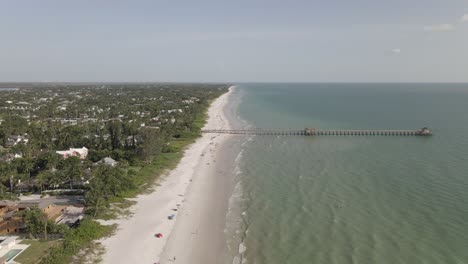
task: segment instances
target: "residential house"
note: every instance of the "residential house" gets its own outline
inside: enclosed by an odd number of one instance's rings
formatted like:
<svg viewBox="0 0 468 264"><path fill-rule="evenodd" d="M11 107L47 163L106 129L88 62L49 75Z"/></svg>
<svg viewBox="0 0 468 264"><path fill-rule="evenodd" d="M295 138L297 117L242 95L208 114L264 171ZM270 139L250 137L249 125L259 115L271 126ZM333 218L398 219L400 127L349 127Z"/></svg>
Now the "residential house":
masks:
<svg viewBox="0 0 468 264"><path fill-rule="evenodd" d="M141 142L143 142L143 138L139 135L134 135L136 136L128 136L125 141L126 144L130 146L134 146Z"/></svg>
<svg viewBox="0 0 468 264"><path fill-rule="evenodd" d="M106 157L95 163L95 165L103 164L106 165L113 167L117 165L119 163L110 157Z"/></svg>
<svg viewBox="0 0 468 264"><path fill-rule="evenodd" d="M0 235L4 235L12 233L16 233L20 231L20 230L24 228L24 224L20 216L16 213L20 211L18 207L17 202L6 200L2 200L0 203Z"/></svg>
<svg viewBox="0 0 468 264"><path fill-rule="evenodd" d="M60 123L64 125L76 125L78 124L78 120L76 119L60 119Z"/></svg>
<svg viewBox="0 0 468 264"><path fill-rule="evenodd" d="M21 144L27 144L29 140L29 139L26 138L27 134L23 135L10 135L7 139L5 143L6 146L9 147L16 146L14 145Z"/></svg>
<svg viewBox="0 0 468 264"><path fill-rule="evenodd" d="M29 245L25 244L20 244L17 236L0 236L0 263L15 263L14 258L21 254L21 253L29 247Z"/></svg>
<svg viewBox="0 0 468 264"><path fill-rule="evenodd" d="M62 210L62 214L54 220L58 224L65 224L71 227L75 226L83 219L84 215L84 207L72 206L67 206L66 208Z"/></svg>
<svg viewBox="0 0 468 264"><path fill-rule="evenodd" d="M18 180L18 184L15 186L15 190L22 193L25 192L29 192L33 190L35 186L34 180L32 179L31 179L24 181Z"/></svg>
<svg viewBox="0 0 468 264"><path fill-rule="evenodd" d="M76 202L65 201L64 199L57 199L53 198L49 199L44 198L39 200L31 200L18 202L5 200L0 201L0 235L22 232L25 227L24 223L19 213L20 211L35 207L39 208L46 214L48 219L60 224L66 224L70 226L75 226L84 216L84 207Z"/></svg>
<svg viewBox="0 0 468 264"><path fill-rule="evenodd" d="M0 157L0 161L8 162L8 163L17 158L21 158L22 156L23 155L19 154L8 153Z"/></svg>
<svg viewBox="0 0 468 264"><path fill-rule="evenodd" d="M73 156L79 157L80 159L84 159L86 158L88 154L88 149L85 147L81 147L83 148L71 148L68 150L60 151L56 151L56 153L60 155L64 158L67 158Z"/></svg>

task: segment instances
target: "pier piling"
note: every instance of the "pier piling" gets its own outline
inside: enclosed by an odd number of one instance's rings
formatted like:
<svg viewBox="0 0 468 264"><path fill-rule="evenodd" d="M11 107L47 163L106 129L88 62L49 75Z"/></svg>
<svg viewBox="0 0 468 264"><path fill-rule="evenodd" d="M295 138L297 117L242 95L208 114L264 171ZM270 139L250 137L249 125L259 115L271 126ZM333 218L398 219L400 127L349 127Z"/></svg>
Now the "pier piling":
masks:
<svg viewBox="0 0 468 264"><path fill-rule="evenodd" d="M323 130L312 128L308 128L300 130L288 129L287 130L281 129L271 129L267 130L259 129L233 129L229 130L217 129L205 129L200 131L203 133L228 134L253 135L272 135L295 136L431 136L433 132L426 127L422 128L417 130L347 130Z"/></svg>

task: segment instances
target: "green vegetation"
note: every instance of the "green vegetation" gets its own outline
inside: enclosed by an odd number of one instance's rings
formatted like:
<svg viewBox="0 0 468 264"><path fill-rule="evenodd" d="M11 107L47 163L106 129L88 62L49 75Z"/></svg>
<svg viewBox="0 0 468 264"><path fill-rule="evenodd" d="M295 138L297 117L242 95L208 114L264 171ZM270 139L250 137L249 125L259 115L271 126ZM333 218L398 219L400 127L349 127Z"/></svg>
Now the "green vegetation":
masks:
<svg viewBox="0 0 468 264"><path fill-rule="evenodd" d="M79 228L73 229L66 233L63 240L59 245L54 247L50 249L47 255L41 259L40 264L48 264L71 263L74 255L78 254L80 250L81 250L87 247L91 244L93 240L98 239L111 234L114 227L108 226L103 226L96 222L89 219L84 219L80 225Z"/></svg>
<svg viewBox="0 0 468 264"><path fill-rule="evenodd" d="M63 224L57 224L53 221L47 218L47 215L43 211L36 207L34 207L23 211L21 213L26 224L26 230L30 238L38 238L39 235L43 234L44 239L47 240L48 238L48 234L60 234L62 235L68 232L69 227Z"/></svg>
<svg viewBox="0 0 468 264"><path fill-rule="evenodd" d="M30 245L28 248L17 257L15 259L16 262L23 264L35 264L39 262L37 261L45 256L46 256L51 248L60 244L60 241L56 240L49 241L31 240L24 240L20 243Z"/></svg>
<svg viewBox="0 0 468 264"><path fill-rule="evenodd" d="M93 247L93 240L111 233L112 227L103 226L92 220L98 218L108 219L128 206L126 199L151 188L157 177L175 166L183 155L184 148L198 138L206 117L206 111L211 101L227 91L227 85L173 85L136 84L132 85L45 86L0 92L0 199L15 199L19 193L84 193L87 216L77 228L68 229L47 220L40 210L32 209L22 214L28 234L32 237L44 236L47 240L48 234L63 234L63 240L50 249L48 255L42 258L41 263L70 263L80 251ZM55 152L82 147L89 149L87 155L60 156ZM45 248L51 242L36 242L45 243L37 248ZM41 256L33 251L32 255Z"/></svg>
<svg viewBox="0 0 468 264"><path fill-rule="evenodd" d="M19 193L53 191L57 189L69 189L69 193L80 189L86 192L86 200L90 215L97 216L112 202L136 194L154 178L155 173L179 159L181 149L198 136L205 116L205 111L212 100L226 91L227 85L160 85L143 84L137 85L61 86L47 86L4 91L0 92L0 145L0 198L10 199ZM86 158L74 157L62 158L55 151L86 147L88 151ZM114 159L119 166L109 168L92 165L107 157Z"/></svg>

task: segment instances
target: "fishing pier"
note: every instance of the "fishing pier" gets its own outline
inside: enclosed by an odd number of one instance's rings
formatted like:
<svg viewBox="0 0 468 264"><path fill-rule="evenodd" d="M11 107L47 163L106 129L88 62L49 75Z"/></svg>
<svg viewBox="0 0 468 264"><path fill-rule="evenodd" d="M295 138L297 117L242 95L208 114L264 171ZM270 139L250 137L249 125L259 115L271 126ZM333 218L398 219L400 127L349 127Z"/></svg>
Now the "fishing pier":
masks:
<svg viewBox="0 0 468 264"><path fill-rule="evenodd" d="M431 136L433 132L426 127L420 129L414 130L343 130L331 129L325 130L312 128L308 128L300 130L288 129L233 129L229 130L215 129L207 129L200 131L203 133L228 134L253 135L268 135L291 136Z"/></svg>

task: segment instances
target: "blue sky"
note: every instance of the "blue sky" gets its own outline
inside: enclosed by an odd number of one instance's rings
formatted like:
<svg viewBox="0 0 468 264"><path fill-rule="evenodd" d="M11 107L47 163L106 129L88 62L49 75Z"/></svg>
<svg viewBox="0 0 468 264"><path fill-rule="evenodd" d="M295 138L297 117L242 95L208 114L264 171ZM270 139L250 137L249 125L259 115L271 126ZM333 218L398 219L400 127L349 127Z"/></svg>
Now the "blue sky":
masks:
<svg viewBox="0 0 468 264"><path fill-rule="evenodd" d="M0 81L113 81L248 82L252 81L289 82L468 82L468 2L459 0L399 0L385 1L381 0L277 1L244 0L230 1L178 1L174 0L160 1L78 1L43 1L1 0L0 5Z"/></svg>

